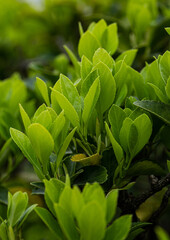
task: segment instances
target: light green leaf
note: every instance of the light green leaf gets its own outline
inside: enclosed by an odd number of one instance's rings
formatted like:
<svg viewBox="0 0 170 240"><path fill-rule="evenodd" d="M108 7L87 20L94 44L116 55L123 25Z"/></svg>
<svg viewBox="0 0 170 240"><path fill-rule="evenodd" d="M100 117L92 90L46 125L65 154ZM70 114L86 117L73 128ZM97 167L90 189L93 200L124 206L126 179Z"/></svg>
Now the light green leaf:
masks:
<svg viewBox="0 0 170 240"><path fill-rule="evenodd" d="M87 76L82 83L81 90L81 96L83 96L83 98L86 96L91 86L96 79L99 75L98 76L98 71L97 69L92 71L91 71Z"/></svg>
<svg viewBox="0 0 170 240"><path fill-rule="evenodd" d="M27 131L28 127L31 123L29 116L27 114L21 104L19 104L20 112L24 126L26 131Z"/></svg>
<svg viewBox="0 0 170 240"><path fill-rule="evenodd" d="M111 142L116 158L118 163L120 163L124 157L124 155L123 150L119 144L115 139L110 130L106 122L105 121L105 126L107 134Z"/></svg>
<svg viewBox="0 0 170 240"><path fill-rule="evenodd" d="M82 119L86 127L88 124L88 122L90 118L94 108L96 104L100 94L100 85L99 76L93 83L88 92L84 100L84 107L82 115Z"/></svg>
<svg viewBox="0 0 170 240"><path fill-rule="evenodd" d="M119 142L119 136L120 130L122 126L123 122L124 121L126 117L126 113L123 110L123 109L114 104L113 104L109 111L109 116L108 114L110 125L111 123L111 128L113 135L117 142Z"/></svg>
<svg viewBox="0 0 170 240"><path fill-rule="evenodd" d="M19 220L25 211L26 208L28 204L28 197L27 193L23 193L20 191L18 192L17 192L12 196L10 192L8 194L8 203L9 203L7 212L7 216L10 226L12 226L13 227Z"/></svg>
<svg viewBox="0 0 170 240"><path fill-rule="evenodd" d="M170 27L169 27L165 28L165 29L170 36Z"/></svg>
<svg viewBox="0 0 170 240"><path fill-rule="evenodd" d="M100 44L96 37L90 32L88 31L86 31L82 36L80 39L78 47L78 51L81 58L84 54L89 60L92 60L92 58L95 52L100 46Z"/></svg>
<svg viewBox="0 0 170 240"><path fill-rule="evenodd" d="M65 124L64 109L57 117L55 120L52 124L50 130L52 136L54 140L54 142L57 137L58 137L62 130Z"/></svg>
<svg viewBox="0 0 170 240"><path fill-rule="evenodd" d="M83 54L81 62L81 77L83 81L88 75L91 71L93 66L91 61L85 56Z"/></svg>
<svg viewBox="0 0 170 240"><path fill-rule="evenodd" d="M98 48L94 54L93 59L93 66L97 65L100 62L102 62L107 65L110 70L112 71L114 69L115 65L115 63L113 59L109 54L104 48L99 48L99 50Z"/></svg>
<svg viewBox="0 0 170 240"><path fill-rule="evenodd" d="M88 240L95 240L93 239L101 240L103 239L105 232L106 223L104 213L100 205L95 201L91 202L89 202L89 203L85 205L80 213L80 218L79 216L78 223L79 225L82 238Z"/></svg>
<svg viewBox="0 0 170 240"><path fill-rule="evenodd" d="M94 26L91 31L95 36L99 42L101 42L102 36L104 32L107 27L107 25L104 19L101 19L101 20L97 22Z"/></svg>
<svg viewBox="0 0 170 240"><path fill-rule="evenodd" d="M80 215L80 211L81 211L84 205L84 202L83 195L77 186L74 186L73 190L72 191L71 207L73 213L76 218L78 219Z"/></svg>
<svg viewBox="0 0 170 240"><path fill-rule="evenodd" d="M110 107L114 100L116 91L116 85L115 80L110 70L103 62L99 62L94 68L95 69L97 69L99 73L100 85L101 89L99 99L97 105L98 111L102 114Z"/></svg>
<svg viewBox="0 0 170 240"><path fill-rule="evenodd" d="M64 238L64 236L58 223L53 216L47 209L39 207L37 207L36 206L35 211L41 219L49 229L51 231L54 233L57 239L58 240L63 240Z"/></svg>
<svg viewBox="0 0 170 240"><path fill-rule="evenodd" d="M51 115L49 111L48 112L48 108L47 110L43 111L38 115L34 121L34 123L38 123L42 125L47 129L49 129L51 127L52 121Z"/></svg>
<svg viewBox="0 0 170 240"><path fill-rule="evenodd" d="M73 106L64 95L57 91L53 89L52 89L55 95L54 96L62 109L64 109L65 114L66 116L70 121L74 127L79 127L80 123L79 121L79 117L74 107Z"/></svg>
<svg viewBox="0 0 170 240"><path fill-rule="evenodd" d="M80 238L79 234L76 228L76 226L73 219L62 207L55 203L54 206L58 221L61 228L68 240L79 240Z"/></svg>
<svg viewBox="0 0 170 240"><path fill-rule="evenodd" d="M61 181L55 178L53 178L48 181L49 180L44 180L45 188L45 200L47 205L51 212L55 215L54 204L54 203L58 203L59 201L59 197L60 199L61 194L65 187L65 184Z"/></svg>
<svg viewBox="0 0 170 240"><path fill-rule="evenodd" d="M32 146L30 141L28 137L23 133L15 129L11 128L10 129L10 133L12 138L17 145L21 150L30 163L34 166L37 173L41 180L45 176L42 173L41 167L40 164L37 159L35 155L35 153Z"/></svg>
<svg viewBox="0 0 170 240"><path fill-rule="evenodd" d="M133 49L125 51L116 58L116 62L121 61L119 60L124 60L127 65L131 66L136 56L138 50L136 49Z"/></svg>
<svg viewBox="0 0 170 240"><path fill-rule="evenodd" d="M24 212L19 220L20 221L16 224L18 224L17 227L19 229L25 221L30 213L34 210L37 205L38 204L34 204L32 205L28 208L24 211L26 212Z"/></svg>
<svg viewBox="0 0 170 240"><path fill-rule="evenodd" d="M112 223L112 225L107 228L106 233L104 240L125 240L128 235L129 231L130 231L132 216L130 215L124 215L117 219ZM122 229L123 227L123 231Z"/></svg>
<svg viewBox="0 0 170 240"><path fill-rule="evenodd" d="M69 186L65 186L65 187L61 194L59 201L59 206L61 206L69 215L73 217L72 206L72 190Z"/></svg>
<svg viewBox="0 0 170 240"><path fill-rule="evenodd" d="M113 55L117 49L118 45L118 38L117 29L117 25L118 24L114 23L110 25L105 29L105 30L102 36L102 41L101 39L102 45L102 46L109 54Z"/></svg>
<svg viewBox="0 0 170 240"><path fill-rule="evenodd" d="M107 224L109 224L112 220L116 212L118 197L118 190L113 190L109 192L106 197L106 204L107 208L106 215Z"/></svg>
<svg viewBox="0 0 170 240"><path fill-rule="evenodd" d="M60 150L57 157L57 170L62 160L69 145L72 139L77 128L75 127L68 135L64 141Z"/></svg>
<svg viewBox="0 0 170 240"><path fill-rule="evenodd" d="M158 225L155 230L156 234L157 234L158 240L170 240L170 237L169 237L167 232L160 227Z"/></svg>
<svg viewBox="0 0 170 240"><path fill-rule="evenodd" d="M69 101L73 106L77 112L80 117L81 111L81 103L80 98L78 92L76 88L70 79L65 76L62 73L60 76L61 85L61 89L63 94Z"/></svg>
<svg viewBox="0 0 170 240"><path fill-rule="evenodd" d="M167 81L170 76L170 51L166 51L163 55L164 56L161 56L159 64L160 70L162 77L163 78L165 83L167 83Z"/></svg>
<svg viewBox="0 0 170 240"><path fill-rule="evenodd" d="M58 115L61 111L61 108L57 100L55 95L57 94L53 91L51 93L51 103L52 107ZM53 87L53 89L61 93L62 93L61 87L61 83L60 78L55 84Z"/></svg>
<svg viewBox="0 0 170 240"><path fill-rule="evenodd" d="M41 94L47 105L48 106L50 106L50 102L48 92L47 86L45 82L39 78L37 76L36 80L36 84Z"/></svg>
<svg viewBox="0 0 170 240"><path fill-rule="evenodd" d="M120 130L119 137L121 145L126 153L129 153L129 147L128 149L129 140L129 136L130 128L133 122L128 116L123 122L123 124Z"/></svg>
<svg viewBox="0 0 170 240"><path fill-rule="evenodd" d="M133 156L137 154L145 145L148 141L151 135L152 131L152 126L151 121L147 115L145 114L143 114L141 115L135 119L133 124L134 124L137 130L138 134L137 142L134 148L133 153L134 154ZM132 124L131 128L133 127L133 125ZM131 129L130 130L131 133Z"/></svg>
<svg viewBox="0 0 170 240"><path fill-rule="evenodd" d="M49 158L54 148L54 143L53 139L51 135L46 128L41 125L38 123L34 123L30 125L28 129L28 135L34 150L38 158L42 164L45 175L46 174L48 173L49 163Z"/></svg>
<svg viewBox="0 0 170 240"><path fill-rule="evenodd" d="M167 83L165 87L166 94L170 101L170 76L167 81Z"/></svg>
<svg viewBox="0 0 170 240"><path fill-rule="evenodd" d="M152 87L154 89L155 93L160 100L161 101L164 103L167 103L168 101L167 96L166 98L166 94L165 96L162 91L161 92L160 88L155 85L151 83L148 83L148 85Z"/></svg>

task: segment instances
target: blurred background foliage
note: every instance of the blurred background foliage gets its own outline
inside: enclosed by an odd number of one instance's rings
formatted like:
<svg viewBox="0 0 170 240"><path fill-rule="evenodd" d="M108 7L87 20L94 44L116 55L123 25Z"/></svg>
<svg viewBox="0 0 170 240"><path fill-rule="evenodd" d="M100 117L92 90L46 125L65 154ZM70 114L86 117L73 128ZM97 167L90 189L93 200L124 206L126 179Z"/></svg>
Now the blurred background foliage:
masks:
<svg viewBox="0 0 170 240"><path fill-rule="evenodd" d="M27 78L38 74L46 78L54 80L60 71L65 74L68 70L68 60L63 53L65 53L63 46L66 43L76 54L77 50L76 47L79 39L78 26L78 22L81 22L84 29L93 21L97 21L103 17L108 23L117 22L118 26L119 36L120 41L118 50L115 55L131 48L139 48L138 54L134 66L139 70L144 66L145 62L153 60L153 57L163 53L170 45L168 36L163 27L170 26L170 2L166 0L152 1L154 0L142 0L138 1L134 0L109 0L105 1L99 0L41 0L37 1L29 0L7 0L1 2L0 13L0 27L1 31L0 38L0 80L7 78L14 72L19 72L23 78ZM61 70L60 62L64 62Z"/></svg>

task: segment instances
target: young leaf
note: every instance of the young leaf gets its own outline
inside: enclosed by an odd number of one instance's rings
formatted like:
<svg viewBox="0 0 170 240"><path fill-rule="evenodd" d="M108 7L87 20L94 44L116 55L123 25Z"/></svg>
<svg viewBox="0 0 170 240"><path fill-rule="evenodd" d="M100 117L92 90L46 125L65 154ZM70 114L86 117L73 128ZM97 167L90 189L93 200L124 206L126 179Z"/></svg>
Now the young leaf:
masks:
<svg viewBox="0 0 170 240"><path fill-rule="evenodd" d="M15 226L15 225L21 217L23 214L27 206L28 202L28 197L27 193L23 193L19 191L20 192L17 192L12 196L10 192L8 194L9 198L9 203L8 207L7 216L10 226Z"/></svg>
<svg viewBox="0 0 170 240"><path fill-rule="evenodd" d="M34 123L30 125L28 129L28 135L31 142L34 150L37 156L42 164L44 171L45 174L47 174L49 165L49 157L51 154L54 148L54 143L53 139L51 135L46 128L41 125L37 123Z"/></svg>
<svg viewBox="0 0 170 240"><path fill-rule="evenodd" d="M29 116L27 114L21 104L19 104L20 112L24 126L27 132L28 127L31 123Z"/></svg>
<svg viewBox="0 0 170 240"><path fill-rule="evenodd" d="M130 128L133 122L129 117L127 118L125 118L124 122L123 120L123 124L120 131L119 136L120 141L121 145L126 153L129 153L129 149L128 146L129 142L129 138ZM137 136L135 134L134 136L135 140Z"/></svg>
<svg viewBox="0 0 170 240"><path fill-rule="evenodd" d="M62 160L69 145L72 139L77 128L75 127L68 135L64 141L64 142L58 154L57 159L57 170Z"/></svg>
<svg viewBox="0 0 170 240"><path fill-rule="evenodd" d="M98 48L94 54L93 59L93 66L97 65L100 62L102 62L107 65L110 70L112 71L114 69L115 63L113 59L109 54L104 48L99 48L99 50Z"/></svg>
<svg viewBox="0 0 170 240"><path fill-rule="evenodd" d="M118 24L114 23L110 25L105 29L105 30L102 36L101 43L103 44L101 44L104 49L110 54L113 55L117 49L118 45L118 38L117 29L117 25Z"/></svg>
<svg viewBox="0 0 170 240"><path fill-rule="evenodd" d="M92 56L93 58L94 53L100 46L100 44L96 37L90 32L88 31L86 31L82 36L80 39L78 47L78 51L81 58L84 54L89 60L92 60Z"/></svg>
<svg viewBox="0 0 170 240"><path fill-rule="evenodd" d="M117 205L118 195L118 190L113 190L109 192L106 197L106 204L107 208L106 215L107 224L109 224L113 218L116 212Z"/></svg>
<svg viewBox="0 0 170 240"><path fill-rule="evenodd" d="M20 218L18 223L17 224L17 228L19 229L27 218L30 213L34 210L37 205L38 204L34 204L32 205L28 208L26 210L22 215L21 218Z"/></svg>
<svg viewBox="0 0 170 240"><path fill-rule="evenodd" d="M129 231L130 231L131 223L132 216L130 215L125 215L123 216L122 216L114 221L111 226L108 227L106 233L104 240L119 240L117 239L121 240L125 240L128 235ZM123 226L123 230L122 232L122 228Z"/></svg>
<svg viewBox="0 0 170 240"><path fill-rule="evenodd" d="M167 83L167 81L170 75L170 51L166 51L163 55L164 56L161 56L159 64L160 70L162 77L163 78L165 83Z"/></svg>
<svg viewBox="0 0 170 240"><path fill-rule="evenodd" d="M166 94L170 101L170 76L167 81L166 87L165 88Z"/></svg>
<svg viewBox="0 0 170 240"><path fill-rule="evenodd" d="M54 203L58 203L59 201L59 197L60 199L61 194L65 187L65 184L59 180L55 178L49 180L44 180L45 188L45 200L47 205L51 212L55 215L54 204Z"/></svg>
<svg viewBox="0 0 170 240"><path fill-rule="evenodd" d="M105 20L102 19L96 23L91 31L99 41L100 42L101 42L102 36L104 32L107 27L107 25L105 21Z"/></svg>
<svg viewBox="0 0 170 240"><path fill-rule="evenodd" d="M164 103L168 103L168 99L167 99L166 95L162 94L164 93L159 89L160 88L155 85L151 83L148 83L148 85L152 87L154 89L155 93L158 97L160 100L161 101Z"/></svg>
<svg viewBox="0 0 170 240"><path fill-rule="evenodd" d="M96 68L99 72L100 85L101 89L99 98L97 106L99 110L100 113L102 114L110 107L114 100L116 91L116 85L115 80L110 70L103 62L99 62L94 68L95 70Z"/></svg>
<svg viewBox="0 0 170 240"><path fill-rule="evenodd" d="M84 100L84 107L82 115L82 119L84 123L84 124L87 128L88 122L95 106L99 97L100 93L100 85L99 76L93 83L88 92Z"/></svg>
<svg viewBox="0 0 170 240"><path fill-rule="evenodd" d="M39 207L37 207L36 206L35 211L41 219L46 225L49 229L49 230L53 232L58 240L63 240L64 238L63 234L60 227L58 223L53 216L47 209Z"/></svg>
<svg viewBox="0 0 170 240"><path fill-rule="evenodd" d="M97 69L95 70L90 72L87 76L82 83L81 90L81 96L83 96L83 98L86 96L91 86L96 79L99 75L98 76L98 71Z"/></svg>
<svg viewBox="0 0 170 240"><path fill-rule="evenodd" d="M79 234L77 230L73 219L60 205L55 203L54 206L55 211L57 216L58 221L61 228L68 240L79 240L80 238Z"/></svg>
<svg viewBox="0 0 170 240"><path fill-rule="evenodd" d="M36 118L36 120L34 120L34 123L38 123L42 125L47 129L49 129L51 127L52 121L51 115L49 111L48 110L48 109L44 111L39 114Z"/></svg>
<svg viewBox="0 0 170 240"><path fill-rule="evenodd" d="M131 66L136 56L138 50L136 49L130 49L132 50L128 50L124 52L116 58L116 62L121 61L119 60L124 60L127 65Z"/></svg>
<svg viewBox="0 0 170 240"><path fill-rule="evenodd" d="M15 129L11 128L10 129L10 133L12 138L17 145L21 150L30 163L34 166L37 173L41 180L44 176L42 173L41 167L39 162L36 157L33 148L29 139L25 134Z"/></svg>
<svg viewBox="0 0 170 240"><path fill-rule="evenodd" d="M107 134L111 142L116 158L118 163L120 163L122 160L124 156L123 151L123 150L119 144L115 139L111 132L107 123L105 121L105 126Z"/></svg>
<svg viewBox="0 0 170 240"><path fill-rule="evenodd" d="M125 121L126 115L122 108L118 107L117 105L113 104L109 111L109 116L108 114L110 125L111 123L111 129L114 137L119 143L119 136L120 130L122 126L124 119Z"/></svg>
<svg viewBox="0 0 170 240"><path fill-rule="evenodd" d="M63 94L69 101L73 106L77 112L80 117L81 111L81 103L80 98L78 92L76 88L70 79L65 76L62 73L60 76L61 85L61 89Z"/></svg>
<svg viewBox="0 0 170 240"><path fill-rule="evenodd" d="M95 200L91 202L90 202L84 206L81 212L80 211L80 216L78 220L78 223L80 228L80 232L83 239L90 240L96 239L98 240L102 240L104 236L105 232L106 223L104 213L100 205Z"/></svg>
<svg viewBox="0 0 170 240"><path fill-rule="evenodd" d="M50 106L50 102L48 92L47 86L45 82L39 78L37 76L36 80L36 84L39 90L47 105L48 106Z"/></svg>
<svg viewBox="0 0 170 240"><path fill-rule="evenodd" d="M64 109L65 114L66 116L70 121L74 127L79 127L80 123L79 121L79 117L76 111L73 106L64 95L57 91L53 89L52 89L55 94L56 95L54 95L59 104L62 109Z"/></svg>
<svg viewBox="0 0 170 240"><path fill-rule="evenodd" d="M58 137L62 130L65 124L65 122L64 111L62 111L57 117L53 123L52 124L50 130L52 136L54 140L54 142L57 137Z"/></svg>
<svg viewBox="0 0 170 240"><path fill-rule="evenodd" d="M83 81L87 76L88 76L91 71L93 66L91 61L85 56L83 55L81 62L81 77Z"/></svg>

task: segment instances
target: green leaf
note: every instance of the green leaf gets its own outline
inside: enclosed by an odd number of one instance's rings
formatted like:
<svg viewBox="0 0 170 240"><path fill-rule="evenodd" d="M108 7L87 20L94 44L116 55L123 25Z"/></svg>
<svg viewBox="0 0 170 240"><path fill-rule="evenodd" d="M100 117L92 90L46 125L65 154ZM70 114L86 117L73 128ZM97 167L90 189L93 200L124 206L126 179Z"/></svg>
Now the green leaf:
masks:
<svg viewBox="0 0 170 240"><path fill-rule="evenodd" d="M9 240L8 236L7 235L7 230L8 232L7 227L7 221L3 221L0 225L0 235L2 240Z"/></svg>
<svg viewBox="0 0 170 240"><path fill-rule="evenodd" d="M80 74L80 65L77 58L71 50L65 45L64 44L64 49L65 49L68 55L71 60L71 61L73 64L75 68L78 75Z"/></svg>
<svg viewBox="0 0 170 240"><path fill-rule="evenodd" d="M54 206L58 221L61 228L68 240L79 240L80 238L79 234L76 228L76 226L73 219L60 205L55 203Z"/></svg>
<svg viewBox="0 0 170 240"><path fill-rule="evenodd" d="M54 140L54 142L57 137L58 137L62 130L65 124L64 109L57 117L55 120L52 124L50 130L52 136Z"/></svg>
<svg viewBox="0 0 170 240"><path fill-rule="evenodd" d="M141 161L136 163L132 166L131 166L127 172L126 176L129 177L143 175L150 175L152 174L158 176L164 176L166 174L165 170L163 170L157 163L147 160L143 160L145 161Z"/></svg>
<svg viewBox="0 0 170 240"><path fill-rule="evenodd" d="M84 202L83 195L77 186L74 186L72 191L71 206L72 211L75 217L78 219L80 215L80 211L81 211L85 203Z"/></svg>
<svg viewBox="0 0 170 240"><path fill-rule="evenodd" d="M77 112L80 117L81 111L81 103L80 98L78 92L76 88L70 79L65 76L62 73L60 76L61 85L61 89L63 94L69 101L73 106Z"/></svg>
<svg viewBox="0 0 170 240"><path fill-rule="evenodd" d="M93 66L91 61L85 56L83 54L81 62L81 76L82 80L83 80L88 76L91 71Z"/></svg>
<svg viewBox="0 0 170 240"><path fill-rule="evenodd" d="M106 223L104 213L102 209L99 204L95 201L91 202L89 202L89 203L85 205L80 213L80 218L79 216L78 223L80 228L80 232L83 239L90 240L95 240L93 239L101 240L103 239L105 232Z"/></svg>
<svg viewBox="0 0 170 240"><path fill-rule="evenodd" d="M23 214L28 204L28 197L27 193L23 193L19 191L20 192L17 192L12 196L10 192L8 194L8 205L7 216L10 226L12 226L13 227L19 220Z"/></svg>
<svg viewBox="0 0 170 240"><path fill-rule="evenodd" d="M94 54L93 59L93 66L97 65L100 62L102 62L107 65L110 70L112 71L114 69L115 63L113 59L104 48L99 48L99 50L98 48Z"/></svg>
<svg viewBox="0 0 170 240"><path fill-rule="evenodd" d="M42 125L47 129L49 129L51 127L52 121L51 115L49 111L48 112L48 108L47 110L41 112L36 118L33 122L34 123L38 123Z"/></svg>
<svg viewBox="0 0 170 240"><path fill-rule="evenodd" d="M155 93L158 97L160 100L161 101L164 103L168 103L168 99L167 99L166 95L162 94L164 93L159 89L160 88L155 85L151 83L148 83L148 85L152 87L154 89Z"/></svg>
<svg viewBox="0 0 170 240"><path fill-rule="evenodd" d="M119 60L124 60L127 65L131 66L136 56L138 50L136 49L133 49L125 51L116 58L116 62L121 61Z"/></svg>
<svg viewBox="0 0 170 240"><path fill-rule="evenodd" d="M96 201L101 207L103 211L104 215L105 218L106 208L106 201L104 192L100 185L96 182L95 182L92 184L86 183L86 184L83 190L83 197L85 204L89 203L90 202Z"/></svg>
<svg viewBox="0 0 170 240"><path fill-rule="evenodd" d="M32 205L28 208L26 210L22 215L20 219L19 220L17 227L19 229L25 221L30 213L34 210L37 205L38 204L34 204Z"/></svg>
<svg viewBox="0 0 170 240"><path fill-rule="evenodd" d="M29 116L27 114L21 104L19 104L20 112L24 126L26 131L27 131L28 127L31 123Z"/></svg>
<svg viewBox="0 0 170 240"><path fill-rule="evenodd" d="M170 76L167 81L167 83L165 87L166 94L170 101Z"/></svg>
<svg viewBox="0 0 170 240"><path fill-rule="evenodd" d="M64 141L60 150L57 157L57 170L63 158L70 143L72 139L77 128L75 127L68 135Z"/></svg>
<svg viewBox="0 0 170 240"><path fill-rule="evenodd" d="M40 164L35 155L35 153L32 146L30 141L28 137L23 133L15 129L11 128L10 129L10 133L13 140L21 150L30 163L34 166L37 173L41 180L44 176L42 172Z"/></svg>
<svg viewBox="0 0 170 240"><path fill-rule="evenodd" d="M49 229L49 230L53 232L58 240L63 240L64 238L63 234L60 227L58 223L53 216L47 209L39 207L37 207L36 206L35 211L41 219Z"/></svg>
<svg viewBox="0 0 170 240"><path fill-rule="evenodd" d="M46 105L44 104L42 104L36 111L34 114L33 119L32 117L32 122L36 122L37 117L44 111L47 109Z"/></svg>
<svg viewBox="0 0 170 240"><path fill-rule="evenodd" d="M84 54L89 60L92 60L92 58L95 52L100 46L100 44L96 37L90 32L88 31L86 31L82 36L80 39L78 46L78 51L81 58Z"/></svg>
<svg viewBox="0 0 170 240"><path fill-rule="evenodd" d="M168 235L168 233L160 227L158 225L155 230L156 234L157 234L158 240L169 240L170 238Z"/></svg>
<svg viewBox="0 0 170 240"><path fill-rule="evenodd" d="M165 28L165 29L170 36L170 27L169 27Z"/></svg>
<svg viewBox="0 0 170 240"><path fill-rule="evenodd" d="M55 178L53 178L48 181L49 180L44 180L45 188L45 200L47 205L51 212L55 215L54 204L54 203L58 203L59 201L59 197L60 199L61 194L65 187L65 184L61 181Z"/></svg>
<svg viewBox="0 0 170 240"><path fill-rule="evenodd" d="M117 25L118 24L114 23L110 25L105 29L105 30L102 36L102 41L101 39L102 45L102 46L109 54L113 55L117 49L118 45L118 38L117 29Z"/></svg>
<svg viewBox="0 0 170 240"><path fill-rule="evenodd" d="M166 51L163 55L164 56L161 56L159 64L160 70L162 77L163 78L165 83L167 83L167 81L170 75L170 51Z"/></svg>
<svg viewBox="0 0 170 240"><path fill-rule="evenodd" d="M82 119L86 127L88 124L88 122L90 118L94 108L98 100L100 93L100 85L99 76L93 83L88 92L84 100L84 107L82 115Z"/></svg>
<svg viewBox="0 0 170 240"><path fill-rule="evenodd" d="M115 80L110 70L103 62L99 62L94 68L94 71L96 68L99 72L100 82L101 89L99 98L98 103L97 105L100 113L102 114L110 107L113 102L115 98L116 89L116 85Z"/></svg>
<svg viewBox="0 0 170 240"><path fill-rule="evenodd" d="M106 215L107 224L109 224L111 222L115 215L117 207L118 195L118 190L113 190L109 192L106 197L106 204L107 208Z"/></svg>
<svg viewBox="0 0 170 240"><path fill-rule="evenodd" d="M82 168L83 172L81 173L75 178L74 183L75 184L80 185L84 185L88 182L90 183L97 182L101 184L105 182L107 179L107 171L105 167L99 166L87 166Z"/></svg>
<svg viewBox="0 0 170 240"><path fill-rule="evenodd" d="M74 107L73 106L64 95L59 92L54 90L55 89L52 89L55 94L55 97L59 104L62 109L64 109L64 112L66 116L70 121L74 127L79 127L80 123L79 121L79 117Z"/></svg>
<svg viewBox="0 0 170 240"><path fill-rule="evenodd" d="M105 121L105 126L107 134L111 142L116 158L118 163L119 163L123 160L124 156L123 150L119 144L115 139L109 128L107 123Z"/></svg>
<svg viewBox="0 0 170 240"><path fill-rule="evenodd" d="M159 102L146 100L142 100L144 101L138 101L134 102L134 106L135 105L152 113L158 117L165 122L165 123L170 124L170 105Z"/></svg>
<svg viewBox="0 0 170 240"><path fill-rule="evenodd" d="M34 150L38 158L42 164L45 175L46 174L48 173L49 163L49 158L54 148L54 141L51 135L46 128L41 125L38 123L34 123L30 125L28 129L28 135Z"/></svg>
<svg viewBox="0 0 170 240"><path fill-rule="evenodd" d="M48 92L47 86L45 82L39 78L37 76L36 80L36 84L41 94L47 105L48 106L50 106L50 102Z"/></svg>
<svg viewBox="0 0 170 240"><path fill-rule="evenodd" d="M121 145L126 153L130 152L129 151L129 135L131 126L133 122L128 116L123 122L123 124L120 131L119 137ZM138 136L134 136L135 138Z"/></svg>
<svg viewBox="0 0 170 240"><path fill-rule="evenodd" d="M91 86L96 79L99 75L98 74L98 70L94 70L90 72L87 76L82 83L81 90L81 96L85 97L87 94Z"/></svg>
<svg viewBox="0 0 170 240"><path fill-rule="evenodd" d="M125 240L128 235L129 231L130 231L132 216L130 215L124 215L117 219L112 223L112 225L107 228L106 233L104 240L119 240L117 239L121 240ZM122 230L123 227L123 232Z"/></svg>
<svg viewBox="0 0 170 240"><path fill-rule="evenodd" d="M117 105L113 104L109 111L109 116L108 114L110 125L111 123L111 128L113 135L117 142L118 141L119 143L119 136L120 130L122 126L124 119L125 121L126 115L122 108L118 107Z"/></svg>
<svg viewBox="0 0 170 240"><path fill-rule="evenodd" d="M145 145L148 141L151 135L152 131L152 126L151 121L147 115L146 114L142 114L134 120L134 122L131 127L130 132L130 134L134 124L135 128L136 127L138 135L137 142L133 150L133 154L132 156L136 155ZM133 134L132 138L134 136Z"/></svg>
<svg viewBox="0 0 170 240"><path fill-rule="evenodd" d="M105 21L106 20L101 19L101 20L97 22L94 26L91 31L95 36L100 43L101 41L101 39L104 32L107 27L107 25Z"/></svg>

